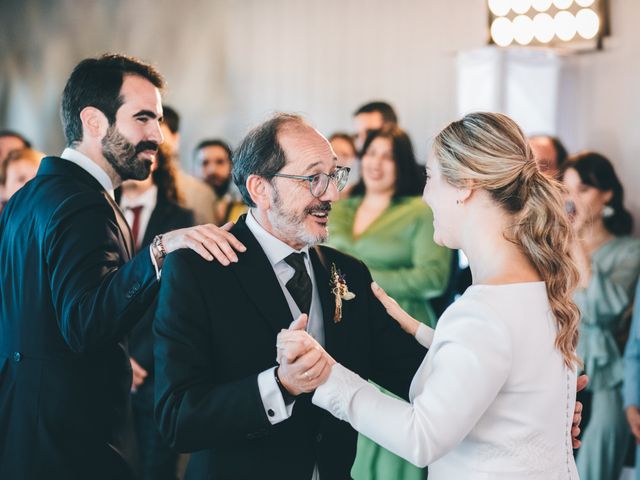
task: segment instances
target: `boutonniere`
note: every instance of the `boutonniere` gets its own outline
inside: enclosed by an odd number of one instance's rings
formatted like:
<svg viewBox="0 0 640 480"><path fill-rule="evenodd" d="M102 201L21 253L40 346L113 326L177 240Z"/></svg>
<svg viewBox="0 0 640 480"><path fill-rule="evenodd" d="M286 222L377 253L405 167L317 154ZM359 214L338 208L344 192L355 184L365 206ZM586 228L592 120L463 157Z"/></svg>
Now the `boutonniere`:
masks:
<svg viewBox="0 0 640 480"><path fill-rule="evenodd" d="M342 300L348 301L353 299L356 295L352 292L349 291L344 275L336 267L332 262L331 269L331 283L330 281L331 291L335 297L334 323L338 323L342 317Z"/></svg>

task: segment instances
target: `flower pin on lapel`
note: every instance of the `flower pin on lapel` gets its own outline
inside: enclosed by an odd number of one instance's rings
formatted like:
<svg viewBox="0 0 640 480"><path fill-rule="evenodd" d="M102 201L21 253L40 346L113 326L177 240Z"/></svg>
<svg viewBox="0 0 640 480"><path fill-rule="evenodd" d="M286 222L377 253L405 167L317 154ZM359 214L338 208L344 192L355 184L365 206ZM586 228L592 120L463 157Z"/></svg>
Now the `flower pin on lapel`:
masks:
<svg viewBox="0 0 640 480"><path fill-rule="evenodd" d="M336 267L334 263L331 264L331 290L335 297L334 323L340 322L342 315L342 301L348 301L353 299L356 295L352 292L349 291L344 275Z"/></svg>

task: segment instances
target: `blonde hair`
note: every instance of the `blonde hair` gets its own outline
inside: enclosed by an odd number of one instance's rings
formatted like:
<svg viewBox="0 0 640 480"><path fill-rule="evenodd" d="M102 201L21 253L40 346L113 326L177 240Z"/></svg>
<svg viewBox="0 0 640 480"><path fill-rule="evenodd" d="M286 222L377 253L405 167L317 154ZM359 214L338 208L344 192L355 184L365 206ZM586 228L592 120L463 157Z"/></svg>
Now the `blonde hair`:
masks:
<svg viewBox="0 0 640 480"><path fill-rule="evenodd" d="M485 189L496 203L513 216L514 220L505 233L505 238L519 246L537 270L545 283L548 297L557 325L556 347L564 357L565 364L571 368L581 364L576 352L578 337L579 309L572 300L572 294L578 282L578 272L570 256L570 245L573 233L564 205L561 184L544 176L538 170L526 137L516 123L505 115L496 113L475 112L449 125L435 137L433 149L443 176L451 185L461 188Z"/></svg>
<svg viewBox="0 0 640 480"><path fill-rule="evenodd" d="M0 178L3 183L6 178L8 168L10 164L21 161L26 161L30 162L36 166L40 165L41 161L45 154L27 146L26 148L12 150L7 156L0 167Z"/></svg>

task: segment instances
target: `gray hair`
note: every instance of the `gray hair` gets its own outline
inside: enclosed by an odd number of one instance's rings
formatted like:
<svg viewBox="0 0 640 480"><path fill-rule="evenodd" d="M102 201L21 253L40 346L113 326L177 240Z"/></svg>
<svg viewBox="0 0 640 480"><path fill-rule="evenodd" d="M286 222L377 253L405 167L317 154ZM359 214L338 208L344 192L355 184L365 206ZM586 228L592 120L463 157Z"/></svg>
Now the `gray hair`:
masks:
<svg viewBox="0 0 640 480"><path fill-rule="evenodd" d="M232 173L234 182L241 193L245 203L251 207L256 207L246 187L247 178L251 175L257 175L270 179L285 166L287 160L284 152L278 140L278 132L283 125L291 123L299 125L306 125L305 120L299 115L283 113L277 113L268 120L251 130L244 138L234 154L234 161Z"/></svg>

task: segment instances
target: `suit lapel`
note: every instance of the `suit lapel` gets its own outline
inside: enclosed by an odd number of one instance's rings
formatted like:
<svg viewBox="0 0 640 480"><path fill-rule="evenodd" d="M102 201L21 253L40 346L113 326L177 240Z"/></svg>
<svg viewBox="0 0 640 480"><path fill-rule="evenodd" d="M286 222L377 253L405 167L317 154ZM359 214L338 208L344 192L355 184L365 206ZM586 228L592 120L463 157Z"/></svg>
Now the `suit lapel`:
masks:
<svg viewBox="0 0 640 480"><path fill-rule="evenodd" d="M134 249L133 237L128 224L120 208L106 191L102 190L104 196L112 208L118 224L122 242L125 246L128 256L127 261L133 257Z"/></svg>
<svg viewBox="0 0 640 480"><path fill-rule="evenodd" d="M238 221L231 232L246 246L247 250L243 253L238 253L239 261L229 267L238 278L247 296L266 321L276 333L289 326L292 320L290 309L275 273L261 246L247 227L244 215Z"/></svg>
<svg viewBox="0 0 640 480"><path fill-rule="evenodd" d="M314 272L316 283L322 306L324 326L325 342L325 348L330 354L334 355L340 352L344 351L346 338L342 321L336 323L334 320L335 306L335 299L331 289L330 264L327 260L321 247L315 246L309 250Z"/></svg>

